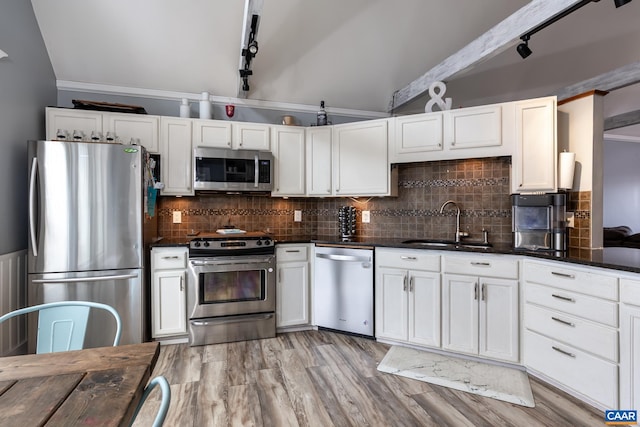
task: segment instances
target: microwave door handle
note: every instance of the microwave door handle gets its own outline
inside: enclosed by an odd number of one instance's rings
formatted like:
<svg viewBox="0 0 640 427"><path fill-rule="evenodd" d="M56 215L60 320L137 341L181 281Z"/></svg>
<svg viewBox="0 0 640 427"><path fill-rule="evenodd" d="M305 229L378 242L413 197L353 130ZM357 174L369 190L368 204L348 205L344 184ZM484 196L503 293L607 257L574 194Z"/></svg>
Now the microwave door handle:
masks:
<svg viewBox="0 0 640 427"><path fill-rule="evenodd" d="M258 188L259 178L259 160L257 152L254 157L254 187L257 188Z"/></svg>
<svg viewBox="0 0 640 427"><path fill-rule="evenodd" d="M32 161L32 165L31 169L29 187L28 203L29 223L29 229L31 241L33 256L38 256L38 250L36 232L36 225L35 202L34 198L36 195L36 181L38 165L37 157L34 157Z"/></svg>

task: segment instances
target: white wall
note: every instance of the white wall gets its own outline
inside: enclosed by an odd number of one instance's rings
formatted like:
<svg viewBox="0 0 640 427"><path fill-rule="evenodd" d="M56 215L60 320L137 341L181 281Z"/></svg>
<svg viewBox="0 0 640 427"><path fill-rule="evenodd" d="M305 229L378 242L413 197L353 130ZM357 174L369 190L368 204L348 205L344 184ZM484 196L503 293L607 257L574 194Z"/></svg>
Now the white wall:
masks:
<svg viewBox="0 0 640 427"><path fill-rule="evenodd" d="M640 142L628 142L604 140L604 175L603 180L604 194L603 225L607 227L626 225L630 227L634 233L640 233Z"/></svg>

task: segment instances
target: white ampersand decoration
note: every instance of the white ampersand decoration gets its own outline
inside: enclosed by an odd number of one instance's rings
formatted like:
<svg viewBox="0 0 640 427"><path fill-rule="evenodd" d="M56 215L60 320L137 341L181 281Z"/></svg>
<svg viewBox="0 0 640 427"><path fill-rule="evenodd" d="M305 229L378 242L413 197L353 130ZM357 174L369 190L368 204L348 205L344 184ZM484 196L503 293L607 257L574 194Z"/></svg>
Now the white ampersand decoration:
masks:
<svg viewBox="0 0 640 427"><path fill-rule="evenodd" d="M452 98L443 99L443 97L446 92L446 86L444 82L438 81L431 84L429 88L429 95L431 99L426 103L425 108L425 112L434 112L433 108L436 104L441 111L450 110L452 105ZM438 90L436 93L436 88Z"/></svg>

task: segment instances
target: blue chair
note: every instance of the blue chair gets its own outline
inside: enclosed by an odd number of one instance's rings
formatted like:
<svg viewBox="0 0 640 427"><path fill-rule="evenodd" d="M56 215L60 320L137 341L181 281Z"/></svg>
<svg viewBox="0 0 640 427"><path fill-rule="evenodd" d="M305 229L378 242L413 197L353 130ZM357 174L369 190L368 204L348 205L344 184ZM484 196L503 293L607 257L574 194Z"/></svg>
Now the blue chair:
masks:
<svg viewBox="0 0 640 427"><path fill-rule="evenodd" d="M47 353L82 349L83 347L89 313L91 308L107 310L112 314L116 322L116 331L113 345L117 346L120 340L122 329L120 316L115 309L108 305L99 303L82 301L63 301L36 305L13 311L0 317L0 323L14 317L38 311L38 325L36 353Z"/></svg>
<svg viewBox="0 0 640 427"><path fill-rule="evenodd" d="M157 376L151 380L144 390L143 395L134 413L131 425L132 425L145 401L155 386L157 385L161 388L162 394L162 399L159 410L151 427L162 427L170 404L171 394L169 384L164 376Z"/></svg>

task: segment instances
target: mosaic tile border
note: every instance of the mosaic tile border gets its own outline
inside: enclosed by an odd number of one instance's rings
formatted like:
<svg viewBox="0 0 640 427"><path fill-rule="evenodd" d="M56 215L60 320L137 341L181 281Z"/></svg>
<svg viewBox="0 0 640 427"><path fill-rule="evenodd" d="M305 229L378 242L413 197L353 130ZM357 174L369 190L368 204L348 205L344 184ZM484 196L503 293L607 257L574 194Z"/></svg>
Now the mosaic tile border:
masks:
<svg viewBox="0 0 640 427"><path fill-rule="evenodd" d="M508 177L502 178L485 178L463 179L446 179L424 180L415 180L399 181L399 187L407 189L414 188L439 187L471 187L490 186L509 185L510 181Z"/></svg>

